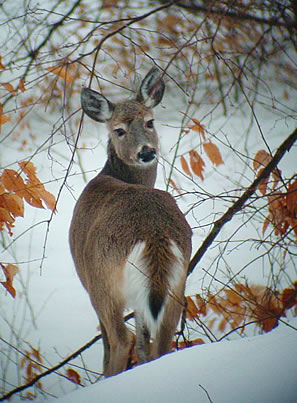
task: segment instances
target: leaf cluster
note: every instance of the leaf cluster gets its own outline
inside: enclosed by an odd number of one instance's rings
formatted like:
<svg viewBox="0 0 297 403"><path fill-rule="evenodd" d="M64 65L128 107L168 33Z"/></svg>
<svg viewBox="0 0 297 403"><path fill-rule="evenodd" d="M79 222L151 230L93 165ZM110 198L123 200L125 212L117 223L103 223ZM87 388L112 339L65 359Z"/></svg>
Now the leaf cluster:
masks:
<svg viewBox="0 0 297 403"><path fill-rule="evenodd" d="M219 332L224 333L227 326L234 331L239 329L242 334L248 324L254 323L265 332L269 332L278 325L280 319L286 317L287 312L291 310L294 316L297 316L297 282L294 282L290 287L286 288L280 292L273 291L265 286L236 283L233 288L225 289L215 295L209 292L206 299L203 299L199 293L193 297L187 296L187 308L186 315L188 320L193 321L205 317L204 321L209 329L213 328L215 323L218 322L217 328Z"/></svg>
<svg viewBox="0 0 297 403"><path fill-rule="evenodd" d="M53 194L47 191L36 175L36 168L32 162L28 161L23 161L18 163L20 169L20 173L12 169L4 169L0 178L0 230L3 230L5 225L10 235L12 235L12 228L14 227L15 217L24 217L24 200L31 206L39 208L44 208L43 203L44 202L47 208L55 212L56 208L56 200ZM23 179L22 174L25 176L25 180Z"/></svg>

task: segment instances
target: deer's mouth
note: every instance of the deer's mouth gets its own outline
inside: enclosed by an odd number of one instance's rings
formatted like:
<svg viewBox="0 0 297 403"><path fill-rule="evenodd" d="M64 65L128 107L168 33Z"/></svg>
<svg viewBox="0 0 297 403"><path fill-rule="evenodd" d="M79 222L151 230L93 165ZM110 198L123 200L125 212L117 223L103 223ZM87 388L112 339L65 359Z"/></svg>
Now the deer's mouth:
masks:
<svg viewBox="0 0 297 403"><path fill-rule="evenodd" d="M157 158L157 152L156 148L153 148L145 145L142 148L137 154L137 161L141 164L148 164L154 162Z"/></svg>

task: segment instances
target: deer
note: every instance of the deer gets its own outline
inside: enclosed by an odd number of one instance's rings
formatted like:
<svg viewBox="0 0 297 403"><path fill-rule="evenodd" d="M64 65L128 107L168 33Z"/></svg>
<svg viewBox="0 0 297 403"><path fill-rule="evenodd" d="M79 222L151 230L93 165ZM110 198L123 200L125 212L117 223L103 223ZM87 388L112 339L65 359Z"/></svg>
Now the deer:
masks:
<svg viewBox="0 0 297 403"><path fill-rule="evenodd" d="M82 284L87 291L92 305L98 317L103 341L103 371L106 378L127 370L131 348L135 345L137 361L141 364L157 358L171 351L173 338L184 307L184 293L188 267L191 253L191 229L173 196L168 192L154 188L156 179L159 154L159 139L154 125L153 108L161 102L165 88L162 72L154 66L144 78L134 99L125 99L117 103L113 103L100 93L88 88L83 88L81 92L81 105L85 114L97 122L106 124L108 132L107 159L102 171L87 184L75 205L69 233L70 248L77 273ZM126 309L134 310L135 334L125 324L124 313Z"/></svg>

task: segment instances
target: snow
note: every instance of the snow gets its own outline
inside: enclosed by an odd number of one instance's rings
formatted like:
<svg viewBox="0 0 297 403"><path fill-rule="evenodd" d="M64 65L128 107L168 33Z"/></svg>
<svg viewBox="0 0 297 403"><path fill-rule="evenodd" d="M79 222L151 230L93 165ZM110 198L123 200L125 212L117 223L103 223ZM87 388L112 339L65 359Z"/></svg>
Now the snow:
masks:
<svg viewBox="0 0 297 403"><path fill-rule="evenodd" d="M121 374L104 380L55 400L60 403L98 402L102 403L137 402L146 403L159 402L182 403L206 402L225 403L229 402L252 403L290 403L297 402L297 337L296 330L282 324L270 333L259 336L230 341L222 341L217 343L200 345L170 354L152 362L143 365ZM297 326L297 319L291 322Z"/></svg>

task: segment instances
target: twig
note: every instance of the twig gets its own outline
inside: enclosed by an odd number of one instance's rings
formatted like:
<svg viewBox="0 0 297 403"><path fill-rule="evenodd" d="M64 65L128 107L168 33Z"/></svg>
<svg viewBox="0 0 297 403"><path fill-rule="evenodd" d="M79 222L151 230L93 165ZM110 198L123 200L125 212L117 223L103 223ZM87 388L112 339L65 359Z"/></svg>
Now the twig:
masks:
<svg viewBox="0 0 297 403"><path fill-rule="evenodd" d="M205 5L195 4L192 0L191 4L185 4L180 1L176 1L176 6L183 8L190 11L200 13L204 13L207 15L226 17L228 17L237 21L249 21L271 26L292 28L293 30L296 26L294 19L284 22L282 22L279 16L272 17L268 18L258 16L242 11L238 10L238 11L227 10L223 8L219 8L204 6Z"/></svg>
<svg viewBox="0 0 297 403"><path fill-rule="evenodd" d="M46 371L38 375L33 379L29 382L18 387L17 387L1 397L0 396L0 401L4 401L4 400L8 399L15 394L20 392L32 386L42 378L56 372L59 369L69 362L77 357L83 352L89 348L96 342L102 338L102 334L100 334L91 339L90 341L74 352L58 364L57 365L50 368ZM124 319L126 321L127 321L134 317L134 313L129 313L131 314L126 315Z"/></svg>
<svg viewBox="0 0 297 403"><path fill-rule="evenodd" d="M205 392L210 403L213 403L213 401L212 401L208 392L200 383L199 386L204 392Z"/></svg>
<svg viewBox="0 0 297 403"><path fill-rule="evenodd" d="M32 386L42 378L50 374L55 372L62 367L67 363L72 360L76 358L78 356L84 351L93 345L94 343L102 338L102 334L100 334L96 336L86 344L55 366L42 373L38 375L29 382L18 387L17 387L1 397L0 396L0 401L4 401L4 400L8 399L15 394L20 392Z"/></svg>
<svg viewBox="0 0 297 403"><path fill-rule="evenodd" d="M75 10L80 4L82 0L77 0L72 6L70 10L65 14L63 14L63 16L60 20L53 24L51 28L49 30L47 35L37 47L29 53L30 60L23 75L22 74L22 79L25 80L25 79L28 74L33 63L37 58L41 50L48 42L52 36L57 30L57 29L61 27L67 19ZM12 94L6 98L2 105L4 106L13 96ZM18 90L18 86L14 89Z"/></svg>
<svg viewBox="0 0 297 403"><path fill-rule="evenodd" d="M196 266L202 258L221 230L226 223L230 221L237 212L240 211L248 199L253 195L257 188L259 184L269 177L271 173L276 167L286 152L290 150L290 149L297 139L297 127L292 134L280 145L273 157L269 163L246 190L243 194L225 213L221 218L214 222L213 227L211 231L193 257L190 262L188 272L189 276L193 271Z"/></svg>

